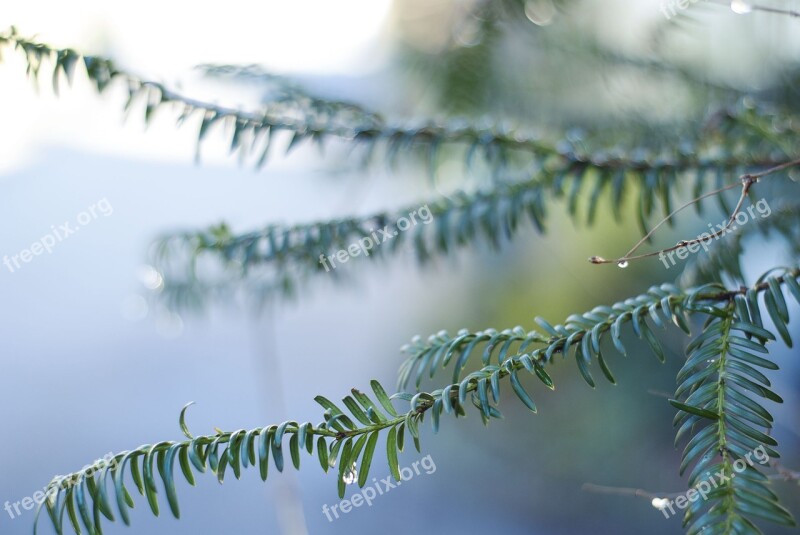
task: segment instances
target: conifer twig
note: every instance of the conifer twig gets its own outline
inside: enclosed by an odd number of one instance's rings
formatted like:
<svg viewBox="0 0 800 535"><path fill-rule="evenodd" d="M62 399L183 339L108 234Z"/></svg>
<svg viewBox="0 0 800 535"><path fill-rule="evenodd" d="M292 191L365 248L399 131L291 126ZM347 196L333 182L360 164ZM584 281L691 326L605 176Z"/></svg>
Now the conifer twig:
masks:
<svg viewBox="0 0 800 535"><path fill-rule="evenodd" d="M739 182L706 193L686 203L674 210L657 224L626 253L623 257L615 259L607 259L597 256L590 257L589 261L594 264L607 264L614 263L625 267L629 261L642 259L660 255L682 248L709 241L725 234L732 225L740 211L746 197L753 185L757 183L760 179L772 174L800 164L800 158L770 168L758 173L749 173L741 176ZM656 251L632 256L662 225L671 219L682 210L706 198L717 195L740 186L741 184L741 193L736 205L730 215L726 224L721 228L711 233L689 240L681 240L676 245Z"/></svg>

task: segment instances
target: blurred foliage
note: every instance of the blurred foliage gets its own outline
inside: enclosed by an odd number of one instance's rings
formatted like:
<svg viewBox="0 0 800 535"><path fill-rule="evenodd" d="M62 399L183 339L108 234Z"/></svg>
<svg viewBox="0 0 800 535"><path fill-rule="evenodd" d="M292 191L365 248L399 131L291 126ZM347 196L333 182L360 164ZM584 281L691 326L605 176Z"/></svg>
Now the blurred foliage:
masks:
<svg viewBox="0 0 800 535"><path fill-rule="evenodd" d="M72 80L79 66L100 93L116 83L127 90L127 107L144 101L145 123L162 107L176 108L179 123L199 118L198 147L211 130L228 125L230 149L264 165L276 134L287 133L286 152L308 142L358 150L364 172L375 162L406 163L418 174L434 180L453 161L464 171L457 191L403 208L301 224L270 223L258 230L237 233L224 223L205 229L166 234L155 247L154 263L166 282L158 297L177 307L197 307L242 294L257 303L294 293L312 275L330 271L322 260L371 238L370 259L388 259L406 247L424 262L482 243L497 247L515 240L526 217L542 233L553 205L562 206L573 220L593 224L601 212L627 223L635 220L641 232L670 219L677 202L694 200L698 215L709 202L698 198L711 195L722 214L735 215L733 196L712 193L768 168L783 166L749 190L751 203L761 194L774 203L769 217L748 225L686 264L677 285L665 281L641 295L571 316L558 326L537 317L538 332L524 328L443 331L404 347L409 357L399 372L400 392L391 397L374 381L372 398L354 389L339 405L319 396L323 423L288 423L194 438L180 416L186 441L146 445L53 482L44 508L61 534L66 510L72 529L100 533L101 518L114 519L106 484L110 475L120 516L126 524L133 500L124 483L127 468L137 489L157 515L156 473L161 477L172 514L179 516L173 471L176 458L187 481L210 468L221 482L229 468L238 479L242 468L258 465L265 480L270 459L282 471L285 437L293 466L299 467L302 448L316 453L324 471L338 463L337 485L342 496L347 480L365 484L381 433L386 431L386 456L394 478L399 479L397 456L408 434L419 449L419 425L427 415L436 431L443 413L462 417L473 404L484 423L499 417L500 387L506 379L520 403L535 413L536 403L519 378L525 370L551 389L554 382L544 367L558 355L573 358L580 378L594 388L598 373L616 384L608 355L628 353L620 335L628 326L656 357L664 361L664 339L653 332L672 323L689 336L699 320L702 328L689 344L675 395L677 442L687 439L679 472L690 468L689 487L698 487L713 474L725 476L718 486L688 507L684 520L689 533L760 533L754 520L794 526L792 516L780 503L761 467L738 468L758 447L777 458L773 416L763 401L782 402L764 371L777 370L767 342L779 338L791 348L787 295L800 302L796 166L800 152L796 60L793 56L741 58L757 64L750 79L737 78L709 58L705 64L681 53L698 24L711 24L722 14L718 6L702 5L636 27L638 36L609 35L603 7L576 0L415 1L396 4L392 30L400 88L415 126L355 102L323 98L302 84L252 65L203 65L204 75L259 82L263 89L262 109L245 111L196 100L118 66L110 59L52 47L10 31L0 35L0 52L11 47L21 52L32 79L49 70L55 91L63 79ZM758 231L789 259L748 284L743 267L751 238ZM452 384L423 391L420 384L451 365ZM400 220L425 208L431 216L405 235ZM392 401L407 401L408 411L397 411ZM480 176L490 177L482 188L473 185Z"/></svg>

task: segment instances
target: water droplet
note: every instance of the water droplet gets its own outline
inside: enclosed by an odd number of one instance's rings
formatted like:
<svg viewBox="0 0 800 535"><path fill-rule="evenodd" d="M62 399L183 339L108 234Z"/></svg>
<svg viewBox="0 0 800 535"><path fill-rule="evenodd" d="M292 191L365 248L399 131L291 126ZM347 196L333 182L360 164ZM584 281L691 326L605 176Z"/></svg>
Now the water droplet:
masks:
<svg viewBox="0 0 800 535"><path fill-rule="evenodd" d="M557 12L552 0L526 0L524 9L526 17L533 23L539 26L546 26L551 24Z"/></svg>
<svg viewBox="0 0 800 535"><path fill-rule="evenodd" d="M470 18L462 23L452 32L455 39L461 46L470 47L480 44L484 37L484 33L479 20L475 18Z"/></svg>
<svg viewBox="0 0 800 535"><path fill-rule="evenodd" d="M357 466L356 468L356 463L353 463L351 470L345 473L342 478L343 482L348 485L355 483L358 477Z"/></svg>
<svg viewBox="0 0 800 535"><path fill-rule="evenodd" d="M628 263L626 260L622 260L617 263L618 267L624 269L628 267Z"/></svg>
<svg viewBox="0 0 800 535"><path fill-rule="evenodd" d="M138 275L141 282L147 289L155 291L160 291L163 289L164 283L162 275L153 266L145 265L138 268Z"/></svg>
<svg viewBox="0 0 800 535"><path fill-rule="evenodd" d="M653 507L659 510L662 510L667 507L670 503L668 499L664 498L659 498L657 497L652 499L651 504Z"/></svg>
<svg viewBox="0 0 800 535"><path fill-rule="evenodd" d="M743 0L731 0L731 9L734 13L741 14L746 14L752 12L752 6Z"/></svg>

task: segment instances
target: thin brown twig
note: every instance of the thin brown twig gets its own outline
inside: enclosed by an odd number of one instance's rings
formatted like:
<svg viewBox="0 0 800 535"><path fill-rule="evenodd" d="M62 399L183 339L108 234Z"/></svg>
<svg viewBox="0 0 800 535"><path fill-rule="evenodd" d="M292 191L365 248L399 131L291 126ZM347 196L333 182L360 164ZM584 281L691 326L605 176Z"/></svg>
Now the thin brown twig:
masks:
<svg viewBox="0 0 800 535"><path fill-rule="evenodd" d="M641 247L642 244L649 240L654 233L659 228L673 217L679 212L688 207L708 197L715 196L725 191L736 188L740 185L736 183L707 193L686 203L672 212L654 227L624 255L624 258L629 259L632 254Z"/></svg>
<svg viewBox="0 0 800 535"><path fill-rule="evenodd" d="M619 487L598 485L591 483L584 483L582 487L584 491L603 494L626 495L639 497L650 500L675 498L686 494L686 492L654 493L641 488ZM789 469L785 467L776 461L772 460L768 464L777 471L777 474L771 474L766 477L771 480L800 481L800 472Z"/></svg>
<svg viewBox="0 0 800 535"><path fill-rule="evenodd" d="M751 188L762 178L800 164L800 158L778 165L757 173L750 173L742 175L738 182L704 194L686 203L674 210L659 222L622 257L617 259L607 259L597 256L590 257L589 261L594 264L609 264L614 263L622 266L633 260L637 260L660 255L697 244L706 242L724 235L733 224ZM724 227L713 232L690 240L681 240L675 246L648 253L630 256L636 251L665 223L671 219L678 213L684 209L708 197L715 196L734 188L739 187L741 184L741 193L736 205Z"/></svg>
<svg viewBox="0 0 800 535"><path fill-rule="evenodd" d="M792 10L786 10L764 6L754 5L751 6L752 10L765 12L777 14L782 14L787 15L793 17L800 18L800 12Z"/></svg>
<svg viewBox="0 0 800 535"><path fill-rule="evenodd" d="M782 479L786 481L798 481L800 484L800 471L791 470L785 467L777 461L773 460L770 462L770 466L774 468L778 473L771 478L776 479Z"/></svg>
<svg viewBox="0 0 800 535"><path fill-rule="evenodd" d="M666 493L657 494L638 488L603 486L590 483L584 483L582 487L583 491L605 494L628 495L644 498L650 500L656 499L673 498L685 494L681 492Z"/></svg>
<svg viewBox="0 0 800 535"><path fill-rule="evenodd" d="M648 389L647 392L648 394L668 399L672 399L674 398L674 394L653 389Z"/></svg>

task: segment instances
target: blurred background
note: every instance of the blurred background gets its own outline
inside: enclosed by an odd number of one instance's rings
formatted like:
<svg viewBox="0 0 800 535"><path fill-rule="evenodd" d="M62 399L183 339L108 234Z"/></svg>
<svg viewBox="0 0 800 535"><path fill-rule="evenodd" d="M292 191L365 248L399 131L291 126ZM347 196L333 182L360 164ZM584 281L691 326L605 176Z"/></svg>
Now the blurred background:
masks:
<svg viewBox="0 0 800 535"><path fill-rule="evenodd" d="M194 434L261 426L289 419L319 421L318 393L337 401L352 387L364 388L373 377L391 386L403 357L397 349L415 334L521 325L530 330L537 315L559 324L567 315L614 302L680 276L683 264L667 270L656 260L633 263L627 270L588 264L587 256L620 254L639 238L630 201L621 225L601 208L594 226L570 219L562 202L552 204L546 236L527 229L499 250L477 246L419 268L411 253L391 262L348 262L346 285L319 275L293 299L272 299L261 310L218 302L201 310L171 311L151 297L163 282L148 264L148 246L162 233L225 221L238 232L273 222L298 223L401 207L486 182L480 172L465 172L459 162L442 161L435 181L427 179L422 164L354 166L343 149L321 152L309 144L284 157L277 152L261 172L236 162L223 136L208 135L199 165L195 164L196 124L175 128L175 116L162 110L146 128L139 113L123 114L124 95L112 89L99 98L82 75L56 98L47 80L34 87L19 56L7 51L0 67L0 223L3 255L13 255L103 199L113 210L13 273L0 266L1 404L5 439L0 442L0 501L16 502L43 488L53 475L69 473L110 452L181 437L177 416L184 403L196 401L187 418ZM452 116L543 129L588 128L595 142L617 143L604 137L605 127L630 124L630 140L655 144L676 142L667 134L750 91L789 107L797 101L798 20L699 1L667 20L661 1L526 1L485 2L445 0L230 1L208 7L181 2L8 2L0 8L0 24L53 45L111 57L129 70L200 99L256 110L265 89L258 77L207 77L193 68L202 63L259 64L322 97L359 102L399 122ZM532 416L513 396L500 402L506 418L485 428L475 413L463 420L444 419L438 436L424 426L421 452L404 451L401 467L429 454L437 468L330 523L321 508L337 503L335 474L324 474L309 456L299 473L289 469L263 483L252 469L220 486L211 475L201 476L194 490L179 480L182 520L153 517L140 497L129 527L106 524L105 533L457 533L607 534L682 533L678 516L668 520L644 498L582 491L585 483L672 493L684 490L668 402L687 340L674 328L663 335L668 351L665 366L630 336L630 358L610 361L620 385L588 388L571 364L553 366L554 393L529 382L540 412ZM797 349L772 348L783 371L769 375L786 404L774 408L784 466L800 468ZM751 280L770 267L792 261L778 245L757 237L747 243L746 273ZM662 246L697 234L726 216L712 209L699 218L690 213L657 238ZM0 510L1 534L29 533L34 512L13 519ZM800 508L797 484L778 482L777 491L796 515ZM390 473L378 455L372 474L381 479ZM775 0L772 5L797 9L797 2Z"/></svg>

